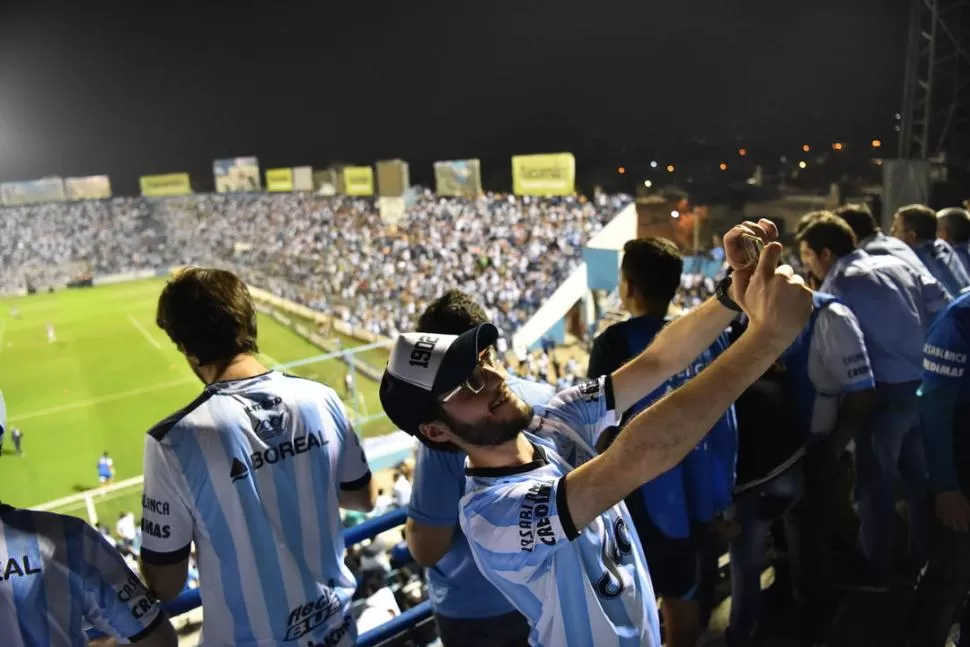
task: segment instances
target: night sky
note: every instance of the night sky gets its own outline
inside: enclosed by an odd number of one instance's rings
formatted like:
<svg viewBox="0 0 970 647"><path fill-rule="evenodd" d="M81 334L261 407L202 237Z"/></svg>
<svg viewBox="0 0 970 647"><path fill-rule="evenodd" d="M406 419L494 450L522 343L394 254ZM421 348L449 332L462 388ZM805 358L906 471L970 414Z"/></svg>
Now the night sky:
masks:
<svg viewBox="0 0 970 647"><path fill-rule="evenodd" d="M116 193L135 193L138 175L188 170L203 189L211 187L211 159L256 154L263 168L400 158L410 161L412 181L429 183L433 160L480 157L487 188L491 174L506 171L512 153L573 151L581 165L610 165L648 157L679 158L693 151L745 147L772 156L805 142L892 140L893 115L900 107L908 3L903 0L627 0L479 2L399 1L233 2L198 0L194 4L131 2L121 5L76 1L64 5L0 0L0 181L30 179L46 175L109 174Z"/></svg>

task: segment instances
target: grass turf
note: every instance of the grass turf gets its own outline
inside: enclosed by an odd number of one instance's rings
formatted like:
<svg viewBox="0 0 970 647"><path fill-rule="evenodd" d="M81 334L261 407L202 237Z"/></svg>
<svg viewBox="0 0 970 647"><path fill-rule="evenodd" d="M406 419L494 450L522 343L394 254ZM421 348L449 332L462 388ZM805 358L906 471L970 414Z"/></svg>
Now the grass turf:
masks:
<svg viewBox="0 0 970 647"><path fill-rule="evenodd" d="M8 432L0 461L0 500L16 506L31 506L97 487L96 464L103 450L110 452L118 481L142 474L144 434L157 421L194 399L202 386L165 334L154 325L154 309L163 280L151 280L1 300L0 305L0 387L6 399L9 427L19 427L23 433L23 456L16 455ZM259 345L266 365L282 364L323 354L321 350L269 317L259 315ZM295 367L291 372L332 385L342 397L347 364L337 358ZM381 413L376 383L357 373L358 398L344 398L352 417ZM118 492L94 499L101 519L112 524L120 509L138 510L140 487L133 492ZM357 427L363 436L380 435L394 429L385 417ZM363 353L361 360L386 362L386 351L380 349ZM86 517L84 502L58 510ZM57 341L49 344L46 333L47 321L55 326ZM361 345L356 339L342 337L343 348Z"/></svg>

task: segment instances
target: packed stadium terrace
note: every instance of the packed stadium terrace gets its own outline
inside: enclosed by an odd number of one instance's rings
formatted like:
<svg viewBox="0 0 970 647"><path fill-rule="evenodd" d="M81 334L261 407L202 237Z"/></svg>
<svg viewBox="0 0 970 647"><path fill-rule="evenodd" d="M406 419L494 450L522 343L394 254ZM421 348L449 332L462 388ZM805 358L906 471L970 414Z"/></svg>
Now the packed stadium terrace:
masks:
<svg viewBox="0 0 970 647"><path fill-rule="evenodd" d="M679 454L684 460L635 490L644 500L630 501L630 524L603 511L610 524L574 526L562 511L570 494L552 493L549 479L531 486L520 499L504 494L488 504L501 507L489 518L461 517L476 563L504 593L526 586L532 595L561 586L571 569L585 569L586 597L552 593L541 605L523 604L543 646L621 644L603 619L625 623L650 645L660 644L652 599L642 598L642 620L632 619L625 607L605 605L630 586L641 594L654 591L662 598L669 644L696 645L696 638L682 643L679 637L699 629L699 620L679 616L669 608L686 601L684 591L702 590L698 615L709 615L718 577L704 569L726 543L730 554L731 618L726 637L729 647L758 644L760 626L770 620L769 600L761 598L761 574L768 556L776 567L786 564L796 597L783 602L798 611L794 629L812 644L824 644L833 627L844 629L843 617L867 623L863 631L875 633L874 616L857 605L835 609L837 591L917 594L911 630L924 631L911 645L942 646L965 601L970 574L947 575L966 557L965 529L970 509L959 480L968 465L960 441L939 442L955 419L966 420L965 373L970 276L959 252L966 252L967 240L945 242L954 232L942 226L936 239L936 214L925 207L909 209L895 219L892 238L879 233L867 210L854 206L836 215L825 212L806 215L798 231L801 254L818 288L842 299L815 292L812 318L804 289L805 313L782 345L757 355L750 339L746 354L715 361L729 343L742 346L746 335L728 301L698 303L712 288L710 277L680 274L680 255L661 239L641 239L624 254L623 277L643 293L624 295L623 304L634 317L602 333L589 358L589 376L612 376L578 386L554 398L551 390L530 386L534 414L544 418L557 408L558 424L549 437L533 436L551 452L576 454L567 464L599 462L621 450L616 446L637 433L621 434L590 451L569 434L556 435L564 425L579 434L617 421L614 389L635 401L625 412L650 407L626 424L642 430L652 413L666 409L659 393L674 391L681 395L678 419L666 418L670 426L692 425L686 411L703 411L703 401L729 389L727 384L692 379L696 374L734 363L736 371L752 357L761 362L743 385L762 377L736 399L736 412L728 412L711 428L693 423L699 431ZM49 255L51 266L74 269L82 262L89 271L108 272L206 261L212 257L257 281L271 271L287 277L286 283L262 282L281 293L350 317L338 308L372 305L367 297L390 300L413 297L414 311L383 312L360 320L366 325L412 326L412 317L434 293L397 276L422 269L442 282L442 290L458 285L485 298L494 309L506 306L506 326L531 304L489 290L499 257L526 271L535 267L536 281L555 276L554 287L575 263L577 247L599 227L609 210L623 206L623 200L597 207L571 202L525 204L498 197L476 204L477 212L460 203L425 198L398 229L381 227L367 203L336 198L286 197L279 204L262 197L223 198L209 196L152 203L117 201L106 203L127 210L122 227L153 250L111 265L97 249L112 218L82 206L72 216L87 224L72 223L77 240L48 242L31 232L4 251L5 257L24 258L30 245ZM664 348L693 347L689 326L663 326L669 299L679 287L678 303L706 314L693 320L714 319L712 338L731 322L734 342L720 338L689 363L689 369L672 375L662 388L639 393L618 367L642 362L638 349L656 335L668 334ZM682 487L684 516L705 526L703 541L675 543L676 521L644 515L663 508ZM514 465L512 473L475 469L469 482L478 488L462 501L462 514L470 515L483 497L496 495L481 483L547 468L545 453L526 470ZM523 570L535 567L519 554L561 543L554 537L543 542L543 529L569 538L577 553L563 549L529 577ZM387 557L385 548L349 553L357 577L372 569L383 583L390 567L371 563ZM423 487L416 481L407 506L410 519L420 518L421 499L461 473L459 468L447 478L440 471ZM905 484L910 543L896 541L895 482ZM599 612L595 639L567 633L566 622ZM498 241L474 218L494 212L505 237ZM538 356L527 358L525 375L538 378L554 360ZM399 337L403 357L420 358L427 336L413 342ZM779 521L786 539L773 539L784 550L765 554L770 526ZM437 565L426 574L442 573L443 561L417 557L421 540L408 535L408 546L417 560ZM326 249L350 256L357 264L327 266ZM553 218L567 231L570 245L555 241L547 224ZM630 557L632 536L637 537L651 569ZM945 546L930 548L936 536L948 528L961 533ZM342 215L362 234L350 235L330 224ZM482 246L489 262L476 264L476 255L460 253L470 246ZM341 278L327 283L312 283L308 269ZM581 551L584 562L609 571L591 587L601 571L570 563ZM770 311L766 321L794 316L781 306ZM407 430L405 410L414 402L403 403L394 422ZM431 261L452 269L458 278L443 279ZM417 475L435 468L418 453ZM525 544L520 541L520 519L528 519ZM378 592L364 584L358 588L368 600ZM300 205L297 218L276 211ZM468 456L489 444L467 443ZM609 579L619 565L630 578ZM628 449L650 452L649 446L623 443ZM934 511L926 498L930 486L936 494ZM574 624L593 636L593 622ZM514 285L523 293L537 286L527 282ZM543 262L553 254L565 270ZM476 392L469 377L461 384L477 395L488 381ZM784 351L785 368L770 364ZM475 604L504 599L495 592ZM496 568L515 558L520 568ZM771 279L795 286L781 272ZM29 211L17 211L29 229ZM368 279L344 279L357 270ZM855 484L857 509L852 508L851 486ZM327 237L313 236L307 229L327 231ZM941 286L948 280L955 282L952 294ZM575 371L575 365L554 371L557 375ZM438 613L439 628L447 625L446 614ZM162 441L168 428L149 436ZM743 273L736 249L733 267ZM150 542L168 537L148 532ZM394 259L388 268L380 264L387 255ZM832 568L837 558L850 568ZM331 634L343 638L343 623ZM542 621L548 613L557 614L550 624ZM961 222L970 223L970 217L961 210ZM68 278L48 272L51 281ZM380 273L375 281L363 268ZM472 628L477 617L461 620ZM462 585L474 574L464 570ZM240 379L262 379L266 372ZM717 463L726 458L735 470ZM623 469L601 476L607 481ZM862 524L856 549L857 520ZM314 302L322 293L331 300Z"/></svg>
<svg viewBox="0 0 970 647"><path fill-rule="evenodd" d="M405 220L392 227L384 224L372 200L304 194L207 194L165 199L127 198L0 208L0 293L64 285L84 272L99 275L193 264L216 266L236 272L248 282L383 336L411 328L417 313L447 289L457 287L479 296L502 331L510 336L581 261L581 246L630 201L625 196L603 197L592 203L571 198L543 200L491 194L474 201L437 197L425 191L408 210Z"/></svg>

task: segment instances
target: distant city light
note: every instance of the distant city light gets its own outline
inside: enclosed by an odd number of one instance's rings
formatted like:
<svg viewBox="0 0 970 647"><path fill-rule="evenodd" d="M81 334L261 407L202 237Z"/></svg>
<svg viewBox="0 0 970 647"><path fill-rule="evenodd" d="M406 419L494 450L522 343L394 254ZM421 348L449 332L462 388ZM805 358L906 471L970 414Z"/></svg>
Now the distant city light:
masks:
<svg viewBox="0 0 970 647"><path fill-rule="evenodd" d="M626 171L625 167L621 166L617 168L617 172L622 175L626 173Z"/></svg>
<svg viewBox="0 0 970 647"><path fill-rule="evenodd" d="M799 168L804 169L807 167L807 163L804 161L800 161L798 164Z"/></svg>
<svg viewBox="0 0 970 647"><path fill-rule="evenodd" d="M834 142L832 145L832 149L836 151L842 151L844 147L843 143L841 142Z"/></svg>
<svg viewBox="0 0 970 647"><path fill-rule="evenodd" d="M675 166L671 164L668 164L666 168L667 172L669 173L673 173L675 170Z"/></svg>
<svg viewBox="0 0 970 647"><path fill-rule="evenodd" d="M742 156L742 157L747 155L747 150L744 148L740 148L738 152L739 155Z"/></svg>
<svg viewBox="0 0 970 647"><path fill-rule="evenodd" d="M645 180L644 183L643 183L646 188L651 188L652 186L652 181L650 180Z"/></svg>
<svg viewBox="0 0 970 647"><path fill-rule="evenodd" d="M728 166L726 163L722 162L719 166L720 170L723 171L727 170Z"/></svg>
<svg viewBox="0 0 970 647"><path fill-rule="evenodd" d="M672 216L670 217L676 219L680 217L680 215L679 211L675 210L672 210L670 215Z"/></svg>
<svg viewBox="0 0 970 647"><path fill-rule="evenodd" d="M804 144L802 147L803 152L810 152L811 148L808 144Z"/></svg>
<svg viewBox="0 0 970 647"><path fill-rule="evenodd" d="M658 164L658 162L654 160L650 162L650 167L653 168L657 168Z"/></svg>
<svg viewBox="0 0 970 647"><path fill-rule="evenodd" d="M882 142L878 139L873 139L870 145L874 148L879 148L882 146Z"/></svg>

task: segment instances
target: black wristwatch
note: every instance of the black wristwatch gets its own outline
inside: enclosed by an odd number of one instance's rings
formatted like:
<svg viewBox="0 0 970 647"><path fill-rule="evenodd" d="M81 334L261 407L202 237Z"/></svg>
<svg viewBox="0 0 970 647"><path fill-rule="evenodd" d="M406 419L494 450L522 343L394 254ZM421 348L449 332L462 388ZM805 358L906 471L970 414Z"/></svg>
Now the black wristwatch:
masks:
<svg viewBox="0 0 970 647"><path fill-rule="evenodd" d="M729 309L739 313L742 312L742 308L731 298L729 291L732 284L732 278L730 273L718 282L715 291L715 295L718 301L724 306Z"/></svg>

